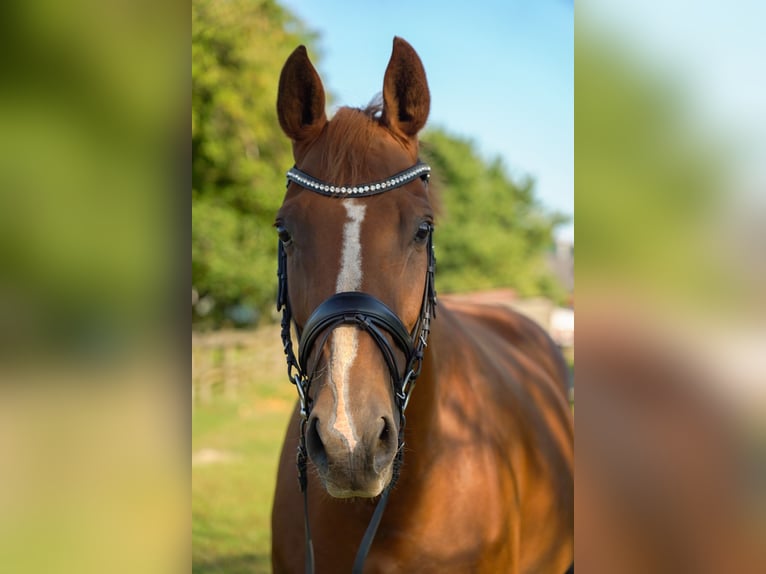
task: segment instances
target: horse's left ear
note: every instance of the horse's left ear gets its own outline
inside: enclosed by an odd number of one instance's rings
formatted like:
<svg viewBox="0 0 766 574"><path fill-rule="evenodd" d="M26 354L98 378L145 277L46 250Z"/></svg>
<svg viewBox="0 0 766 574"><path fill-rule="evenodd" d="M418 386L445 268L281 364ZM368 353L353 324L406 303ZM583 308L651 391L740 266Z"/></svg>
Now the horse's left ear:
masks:
<svg viewBox="0 0 766 574"><path fill-rule="evenodd" d="M385 73L383 92L384 113L383 118L386 124L393 130L411 138L415 137L425 124L427 120L430 108L430 94L423 65L418 55L409 43L396 36L393 43L393 51Z"/></svg>

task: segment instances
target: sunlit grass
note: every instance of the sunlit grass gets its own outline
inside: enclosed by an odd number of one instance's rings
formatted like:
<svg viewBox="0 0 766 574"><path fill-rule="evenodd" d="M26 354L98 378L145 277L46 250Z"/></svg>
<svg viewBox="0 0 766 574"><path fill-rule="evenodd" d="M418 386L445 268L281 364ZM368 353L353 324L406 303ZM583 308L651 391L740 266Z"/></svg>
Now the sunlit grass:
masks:
<svg viewBox="0 0 766 574"><path fill-rule="evenodd" d="M259 372L241 385L235 399L214 394L209 403L195 405L192 420L192 513L193 573L225 573L229 574L270 572L270 514L279 454L288 418L294 402L294 389L279 372ZM254 351L263 354L280 352L278 335L274 332L275 349L269 344Z"/></svg>

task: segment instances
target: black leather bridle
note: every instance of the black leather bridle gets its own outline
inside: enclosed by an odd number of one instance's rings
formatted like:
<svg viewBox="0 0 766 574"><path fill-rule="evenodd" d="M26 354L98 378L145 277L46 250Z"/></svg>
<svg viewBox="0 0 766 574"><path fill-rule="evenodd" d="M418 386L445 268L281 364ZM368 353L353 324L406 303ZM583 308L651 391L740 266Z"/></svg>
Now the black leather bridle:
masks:
<svg viewBox="0 0 766 574"><path fill-rule="evenodd" d="M308 391L315 373L308 365L315 346L321 349L334 329L342 325L351 325L368 332L380 350L388 367L400 423L392 479L383 492L359 547L353 567L353 574L360 573L380 522L391 490L397 481L403 457L405 413L416 380L422 369L424 353L437 304L434 280L436 264L432 240L433 226L428 228L427 247L428 262L419 319L410 333L399 317L378 298L363 292L342 292L334 294L317 307L299 332L298 358L294 354L291 333L292 314L288 293L287 258L283 243L279 241L278 254L278 283L277 310L282 311L281 336L287 363L288 377L297 389L300 403L301 429L297 458L299 484L304 500L304 513L306 540L306 573L313 573L313 551L308 514L306 425L313 405ZM311 191L332 197L353 198L375 195L407 184L419 178L427 185L431 168L420 161L415 165L384 180L358 186L335 186L314 178L294 167L287 174L288 183L293 182ZM403 353L406 367L400 372L397 363L396 349Z"/></svg>

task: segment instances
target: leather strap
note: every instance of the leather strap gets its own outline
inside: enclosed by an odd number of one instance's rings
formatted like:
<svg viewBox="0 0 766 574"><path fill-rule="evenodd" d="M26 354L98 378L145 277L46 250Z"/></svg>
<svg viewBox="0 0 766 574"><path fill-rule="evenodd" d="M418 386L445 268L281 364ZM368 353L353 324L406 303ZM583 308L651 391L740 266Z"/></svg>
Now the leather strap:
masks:
<svg viewBox="0 0 766 574"><path fill-rule="evenodd" d="M413 345L412 338L399 318L391 309L378 299L368 294L361 292L341 292L330 297L318 306L307 321L300 339L299 348L299 364L304 373L309 372L308 363L310 353L318 336L329 327L341 324L355 324L364 327L369 324L383 329L393 337L395 343L405 354L408 359Z"/></svg>

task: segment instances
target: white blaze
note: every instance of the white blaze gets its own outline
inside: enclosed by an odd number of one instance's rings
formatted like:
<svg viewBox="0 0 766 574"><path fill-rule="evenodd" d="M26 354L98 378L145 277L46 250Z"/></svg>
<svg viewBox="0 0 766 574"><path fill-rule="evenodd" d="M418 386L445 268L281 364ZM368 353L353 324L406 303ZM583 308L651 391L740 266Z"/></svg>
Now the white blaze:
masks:
<svg viewBox="0 0 766 574"><path fill-rule="evenodd" d="M335 416L332 428L346 439L350 450L354 449L358 439L350 414L348 396L348 381L351 368L356 358L358 347L358 330L351 326L341 326L334 330L332 338L332 355L330 367L330 374L335 401ZM353 200L347 200L343 202L348 218L343 229L343 242L339 274L336 283L336 292L357 291L362 287L361 227L365 214L366 206Z"/></svg>
<svg viewBox="0 0 766 574"><path fill-rule="evenodd" d="M361 233L361 225L365 215L366 206L358 203L354 200L346 200L343 204L347 212L348 217L343 230L343 242L340 269L336 284L336 292L349 291L357 291L361 288L362 278L360 237Z"/></svg>

